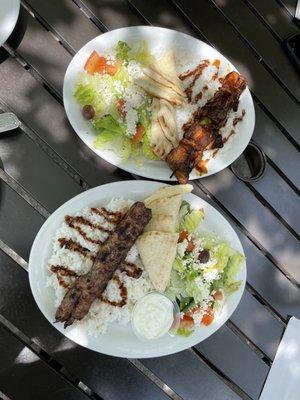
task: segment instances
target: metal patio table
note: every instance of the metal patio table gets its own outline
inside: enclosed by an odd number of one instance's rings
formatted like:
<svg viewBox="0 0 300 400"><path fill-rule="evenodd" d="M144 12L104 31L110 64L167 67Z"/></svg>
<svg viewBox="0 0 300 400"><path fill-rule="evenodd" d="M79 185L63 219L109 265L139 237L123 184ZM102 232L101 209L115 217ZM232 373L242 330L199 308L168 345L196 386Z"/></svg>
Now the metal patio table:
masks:
<svg viewBox="0 0 300 400"><path fill-rule="evenodd" d="M299 186L300 176L299 140L300 136L300 84L299 76L282 49L283 39L299 30L293 19L297 0L50 0L22 0L19 20L13 35L1 48L0 79L0 112L12 111L20 118L21 126L16 130L0 136L0 398L15 400L84 400L92 399L115 400L155 400L176 399L193 400L258 399L290 315L300 318ZM65 71L74 54L88 41L103 32L120 27L147 24L172 28L192 35L212 45L232 61L248 78L255 105L256 123L253 139L264 151L267 161L264 177L250 184L239 180L229 168L215 175L193 182L195 193L206 200L222 213L233 226L241 240L247 257L248 277L246 288L240 304L228 322L208 339L191 349L169 356L153 359L124 359L105 356L76 345L53 328L42 315L33 299L28 282L27 263L31 246L37 232L50 213L67 200L89 188L113 181L133 179L132 175L122 171L100 159L81 142L67 121L62 102L62 88Z"/></svg>

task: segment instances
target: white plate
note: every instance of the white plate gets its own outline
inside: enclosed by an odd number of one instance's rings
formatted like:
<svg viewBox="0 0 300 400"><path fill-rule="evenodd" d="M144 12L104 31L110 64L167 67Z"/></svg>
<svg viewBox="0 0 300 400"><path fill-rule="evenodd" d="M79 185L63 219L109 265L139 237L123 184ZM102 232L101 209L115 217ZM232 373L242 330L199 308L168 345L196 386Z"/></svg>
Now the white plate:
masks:
<svg viewBox="0 0 300 400"><path fill-rule="evenodd" d="M105 203L113 197L122 197L141 201L159 187L165 185L159 182L143 181L122 181L108 184L91 189L71 199L54 212L43 225L36 237L31 250L29 262L29 277L31 289L36 302L44 315L55 328L70 339L83 346L101 353L120 357L137 358L156 357L174 353L183 350L200 342L209 336L222 326L231 315L239 303L244 289L246 278L246 266L244 262L238 277L242 282L240 289L228 298L221 315L208 327L202 327L195 330L194 334L187 338L166 336L154 341L142 342L138 340L132 331L130 324L124 327L113 324L109 327L107 334L96 337L88 336L81 326L72 325L65 330L62 323L53 324L56 309L54 305L55 296L52 288L46 287L47 268L47 261L51 255L53 237L56 231L61 225L66 214L72 214L87 206L94 206ZM243 248L236 234L230 225L222 215L206 202L193 194L189 194L184 197L196 208L205 208L205 218L201 228L215 233L230 242L233 248L243 253Z"/></svg>
<svg viewBox="0 0 300 400"><path fill-rule="evenodd" d="M6 41L12 32L16 24L18 18L20 7L20 0L0 0L0 47Z"/></svg>
<svg viewBox="0 0 300 400"><path fill-rule="evenodd" d="M217 58L224 62L229 63L232 69L236 69L230 62L217 51L205 43L191 36L175 31L163 28L144 26L137 26L114 30L101 35L90 41L82 48L78 52L74 57L69 65L64 79L63 94L64 104L67 116L72 126L78 135L84 142L89 147L97 154L110 163L124 170L141 176L158 180L177 180L174 178L170 179L171 171L166 163L162 161L152 161L143 159L143 164L140 168L133 159L124 162L115 154L111 151L107 150L98 150L93 147L93 143L95 135L89 122L82 117L80 107L73 96L77 79L78 73L83 71L83 67L88 57L93 50L97 50L100 54L107 49L113 48L120 39L132 43L145 40L149 43L150 50L169 48L176 44L176 51L182 50L195 55L195 59L199 61L206 58L211 59ZM246 114L242 122L236 126L236 133L220 152L208 164L208 172L205 176L213 174L223 169L229 165L242 153L249 142L253 132L255 120L255 116L252 98L248 88L241 94L239 109L246 109ZM194 179L201 178L199 174L193 171L190 175L190 179Z"/></svg>

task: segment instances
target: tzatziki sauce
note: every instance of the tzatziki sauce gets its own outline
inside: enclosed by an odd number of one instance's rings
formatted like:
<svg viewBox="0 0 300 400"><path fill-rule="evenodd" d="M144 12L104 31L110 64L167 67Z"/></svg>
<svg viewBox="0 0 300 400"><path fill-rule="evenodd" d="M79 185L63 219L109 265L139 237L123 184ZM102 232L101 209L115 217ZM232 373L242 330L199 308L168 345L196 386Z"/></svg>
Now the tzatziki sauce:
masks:
<svg viewBox="0 0 300 400"><path fill-rule="evenodd" d="M157 292L151 292L140 299L136 304L133 311L132 322L133 328L138 336L145 339L156 339L168 332L172 325L174 320L174 306L172 301L166 296Z"/></svg>

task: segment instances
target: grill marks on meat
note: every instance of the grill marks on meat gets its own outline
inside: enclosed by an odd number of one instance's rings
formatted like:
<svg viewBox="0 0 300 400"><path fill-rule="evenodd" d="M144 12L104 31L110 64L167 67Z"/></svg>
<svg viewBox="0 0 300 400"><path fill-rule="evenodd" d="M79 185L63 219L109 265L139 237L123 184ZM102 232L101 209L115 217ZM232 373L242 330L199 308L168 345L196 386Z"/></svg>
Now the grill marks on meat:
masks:
<svg viewBox="0 0 300 400"><path fill-rule="evenodd" d="M119 223L114 231L110 233L106 241L100 245L100 248L91 269L87 274L80 276L66 294L56 312L56 321L65 322L65 327L72 324L76 319L80 320L86 315L93 301L102 294L117 268L124 262L128 252L151 218L151 210L146 208L142 202L136 202L130 209L126 216Z"/></svg>
<svg viewBox="0 0 300 400"><path fill-rule="evenodd" d="M184 136L177 147L172 150L168 155L166 160L180 184L184 184L188 182L189 175L197 161L197 166L203 173L202 157L205 150L217 147L221 147L218 132L226 123L228 118L228 114L231 109L237 110L240 96L246 86L246 81L243 76L234 71L226 75L222 81L222 85L215 94L203 107L198 109L183 127L184 132Z"/></svg>

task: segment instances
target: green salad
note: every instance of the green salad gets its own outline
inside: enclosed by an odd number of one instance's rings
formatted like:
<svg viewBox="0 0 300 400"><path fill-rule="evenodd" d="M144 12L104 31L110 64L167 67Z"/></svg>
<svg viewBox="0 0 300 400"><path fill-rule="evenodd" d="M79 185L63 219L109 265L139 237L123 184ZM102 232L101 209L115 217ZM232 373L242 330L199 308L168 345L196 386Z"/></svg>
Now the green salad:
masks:
<svg viewBox="0 0 300 400"><path fill-rule="evenodd" d="M184 336L191 335L196 324L210 325L214 319L216 313L221 311L225 299L232 293L239 289L241 282L235 278L239 272L244 261L244 256L239 252L231 248L228 242L220 240L211 234L201 231L201 222L204 218L204 214L203 210L194 210L187 201L183 201L181 205L177 230L179 233L179 242L177 246L177 253L171 273L171 278L167 293L171 298L176 299L182 314L180 327L178 333Z"/></svg>
<svg viewBox="0 0 300 400"><path fill-rule="evenodd" d="M108 149L112 150L125 161L132 156L138 158L140 154L151 160L161 159L155 154L150 146L151 132L151 108L152 98L143 90L134 84L134 80L141 74L143 68L153 62L153 57L150 53L146 42L142 42L133 49L126 42L120 41L110 53L103 55L93 51L84 65L84 71L79 74L74 95L76 100L81 107L83 116L90 121L97 135L93 145L98 149Z"/></svg>

